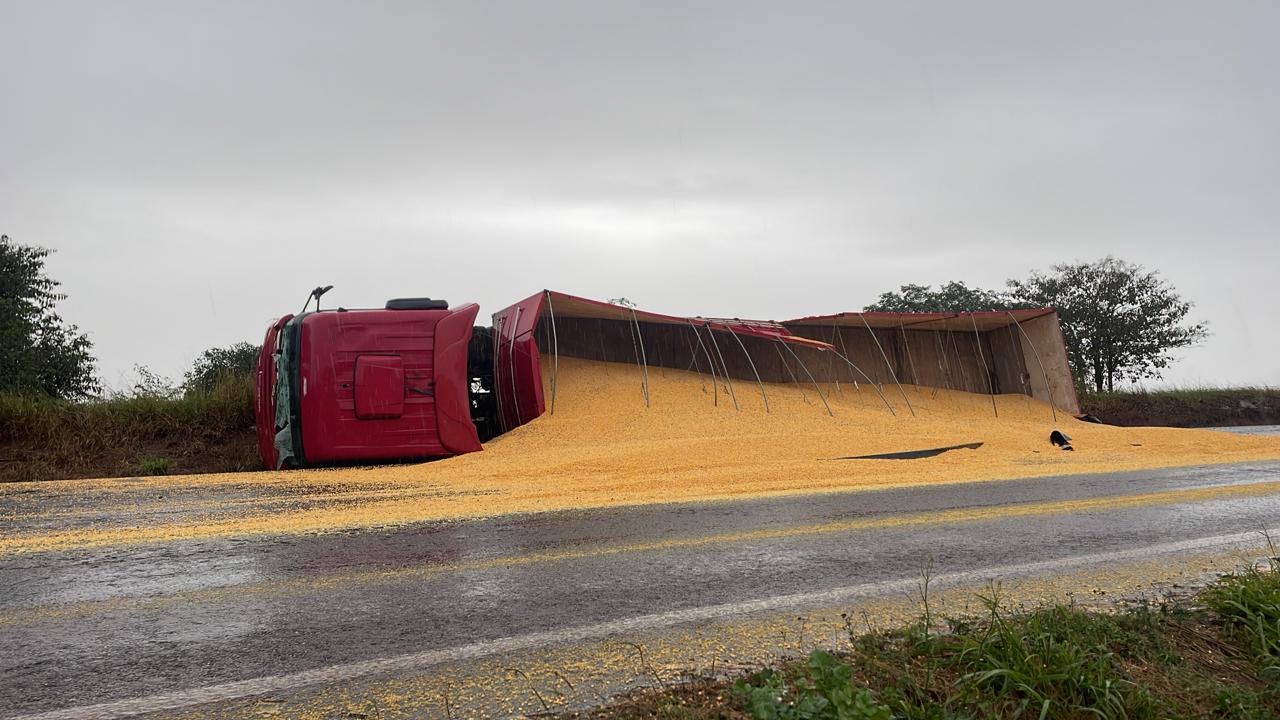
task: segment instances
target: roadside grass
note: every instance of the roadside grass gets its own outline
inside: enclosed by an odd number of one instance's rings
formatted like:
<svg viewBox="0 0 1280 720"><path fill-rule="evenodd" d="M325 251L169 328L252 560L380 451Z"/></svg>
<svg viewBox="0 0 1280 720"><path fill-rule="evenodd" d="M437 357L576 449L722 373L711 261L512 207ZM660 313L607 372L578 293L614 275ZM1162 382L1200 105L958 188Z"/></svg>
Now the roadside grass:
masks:
<svg viewBox="0 0 1280 720"><path fill-rule="evenodd" d="M1248 649L1265 677L1280 688L1280 579L1280 551L1268 537L1271 559L1266 569L1255 565L1221 580L1203 594L1203 601L1221 620L1225 635L1231 640Z"/></svg>
<svg viewBox="0 0 1280 720"><path fill-rule="evenodd" d="M169 470L171 463L168 458L161 457L159 458L144 458L139 461L136 467L136 474L140 476L147 476L162 475L166 474Z"/></svg>
<svg viewBox="0 0 1280 720"><path fill-rule="evenodd" d="M805 659L785 662L734 680L704 678L659 690L638 691L611 705L562 717L631 720L646 718L793 720L886 720L1035 719L1039 720L1197 718L1280 719L1280 557L1262 567L1246 568L1218 580L1194 598L1130 603L1106 613L1062 604L1025 611L1008 608L995 585L979 596L986 611L978 617L944 619L942 629L925 619L893 631L861 633L848 623L848 646L838 650L815 650Z"/></svg>
<svg viewBox="0 0 1280 720"><path fill-rule="evenodd" d="M1079 394L1082 410L1109 424L1127 426L1206 427L1243 425L1280 424L1280 388L1260 386L1231 388L1193 387L1151 390L1142 388L1099 393L1087 392Z"/></svg>
<svg viewBox="0 0 1280 720"><path fill-rule="evenodd" d="M15 481L256 469L257 464L253 425L252 382L244 378L230 378L204 393L189 393L176 398L150 397L115 397L80 403L12 395L0 395L0 481Z"/></svg>

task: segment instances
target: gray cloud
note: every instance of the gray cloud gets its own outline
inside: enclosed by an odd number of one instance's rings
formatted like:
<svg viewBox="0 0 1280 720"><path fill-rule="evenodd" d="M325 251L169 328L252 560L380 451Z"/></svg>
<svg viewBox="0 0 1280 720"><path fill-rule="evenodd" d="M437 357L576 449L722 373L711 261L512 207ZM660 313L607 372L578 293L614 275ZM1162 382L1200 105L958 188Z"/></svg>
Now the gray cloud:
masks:
<svg viewBox="0 0 1280 720"><path fill-rule="evenodd" d="M64 314L93 334L109 382L138 362L175 375L203 347L258 337L271 316L296 309L309 286L334 283L333 302L372 306L393 295L432 294L494 310L545 286L600 297L627 295L658 311L776 317L859 307L897 284L961 279L989 286L1056 262L1114 254L1163 270L1211 323L1215 335L1169 374L1172 382L1280 383L1275 322L1280 212L1280 85L1274 78L1280 7L1270 3L810 3L11 3L0 6L0 229L19 240L58 248L51 267L69 294Z"/></svg>

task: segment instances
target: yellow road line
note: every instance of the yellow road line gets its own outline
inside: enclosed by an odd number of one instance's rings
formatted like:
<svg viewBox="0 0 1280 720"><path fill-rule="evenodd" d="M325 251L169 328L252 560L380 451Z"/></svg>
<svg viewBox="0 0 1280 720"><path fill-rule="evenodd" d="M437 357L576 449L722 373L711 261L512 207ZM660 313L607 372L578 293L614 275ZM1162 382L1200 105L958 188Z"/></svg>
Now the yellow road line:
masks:
<svg viewBox="0 0 1280 720"><path fill-rule="evenodd" d="M980 508L948 510L729 533L576 550L508 556L481 561L459 563L438 567L441 571L478 570L660 550L688 548L716 544L728 544L865 530L963 523L1037 515L1066 514L1096 510L1113 510L1211 500L1262 496L1280 493L1280 480L1258 483L1058 501L993 506ZM421 569L410 569L402 572L415 572Z"/></svg>
<svg viewBox="0 0 1280 720"><path fill-rule="evenodd" d="M1230 497L1252 497L1280 492L1280 480L1255 483L1048 502L1013 504L971 509L960 509L735 533L669 540L645 544L599 548L582 552L606 554L702 545L720 542L736 542L865 529L954 522L965 522L1028 515L1079 512L1088 510L1133 507L1149 504L1169 504ZM191 540L273 534L266 523L250 532L243 532L245 518L237 521L162 525L148 528L95 530L89 529L20 535L0 539L0 554L16 554L47 550L163 542L176 539ZM577 555L548 554L545 559L569 559ZM357 529L342 526L329 528L334 531Z"/></svg>

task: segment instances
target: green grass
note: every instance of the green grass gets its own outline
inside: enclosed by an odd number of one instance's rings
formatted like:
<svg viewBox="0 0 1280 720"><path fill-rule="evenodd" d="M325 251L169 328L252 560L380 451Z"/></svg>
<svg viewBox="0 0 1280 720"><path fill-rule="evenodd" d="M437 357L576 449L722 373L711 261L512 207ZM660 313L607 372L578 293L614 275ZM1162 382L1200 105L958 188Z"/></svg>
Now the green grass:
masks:
<svg viewBox="0 0 1280 720"><path fill-rule="evenodd" d="M857 686L852 679L852 668L824 650L815 650L810 655L804 668L804 675L789 681L769 668L734 684L734 693L750 715L759 720L891 720L892 714L887 706L876 701L867 688Z"/></svg>
<svg viewBox="0 0 1280 720"><path fill-rule="evenodd" d="M46 398L0 395L0 480L33 480L256 468L253 428L253 392L250 380L236 377L220 384L207 393L192 394L170 399L150 397L119 397L76 403Z"/></svg>
<svg viewBox="0 0 1280 720"><path fill-rule="evenodd" d="M850 627L848 646L838 651L816 650L806 659L763 669L732 682L709 678L636 695L620 703L568 716L617 719L648 718L753 718L757 720L826 719L924 720L997 719L1076 720L1086 718L1149 720L1168 718L1229 718L1257 720L1280 718L1280 559L1274 559L1266 566L1248 568L1220 579L1196 598L1162 603L1135 603L1107 613L1060 605L1015 612L1004 607L996 587L981 596L986 612L981 617L947 620L948 630L934 630L931 619L889 632L859 634Z"/></svg>
<svg viewBox="0 0 1280 720"><path fill-rule="evenodd" d="M1081 409L1109 424L1129 426L1148 425L1152 426L1203 427L1241 425L1280 424L1280 388L1259 387L1218 388L1214 387L1191 387L1153 390L1139 389L1099 393L1080 393Z"/></svg>
<svg viewBox="0 0 1280 720"><path fill-rule="evenodd" d="M1250 567L1217 583L1203 595L1204 604L1221 618L1226 636L1250 651L1256 664L1262 669L1264 675L1280 686L1280 581L1280 551L1271 543L1271 558L1266 568Z"/></svg>
<svg viewBox="0 0 1280 720"><path fill-rule="evenodd" d="M145 458L139 461L137 466L136 473L141 476L163 475L168 473L172 463L168 458L159 457L161 458Z"/></svg>

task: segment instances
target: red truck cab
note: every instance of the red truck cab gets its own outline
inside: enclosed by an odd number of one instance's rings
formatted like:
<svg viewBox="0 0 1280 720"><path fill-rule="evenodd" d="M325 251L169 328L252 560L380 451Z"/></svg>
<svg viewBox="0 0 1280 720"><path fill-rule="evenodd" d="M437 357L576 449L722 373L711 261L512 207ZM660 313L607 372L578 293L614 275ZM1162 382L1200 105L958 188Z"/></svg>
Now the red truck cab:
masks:
<svg viewBox="0 0 1280 720"><path fill-rule="evenodd" d="M491 341L485 328L473 329L479 307L473 303L450 309L444 301L421 298L389 301L383 309L313 311L281 317L269 327L256 365L255 410L260 456L268 468L450 456L479 450L486 422L484 377L477 377L474 366L489 352Z"/></svg>

